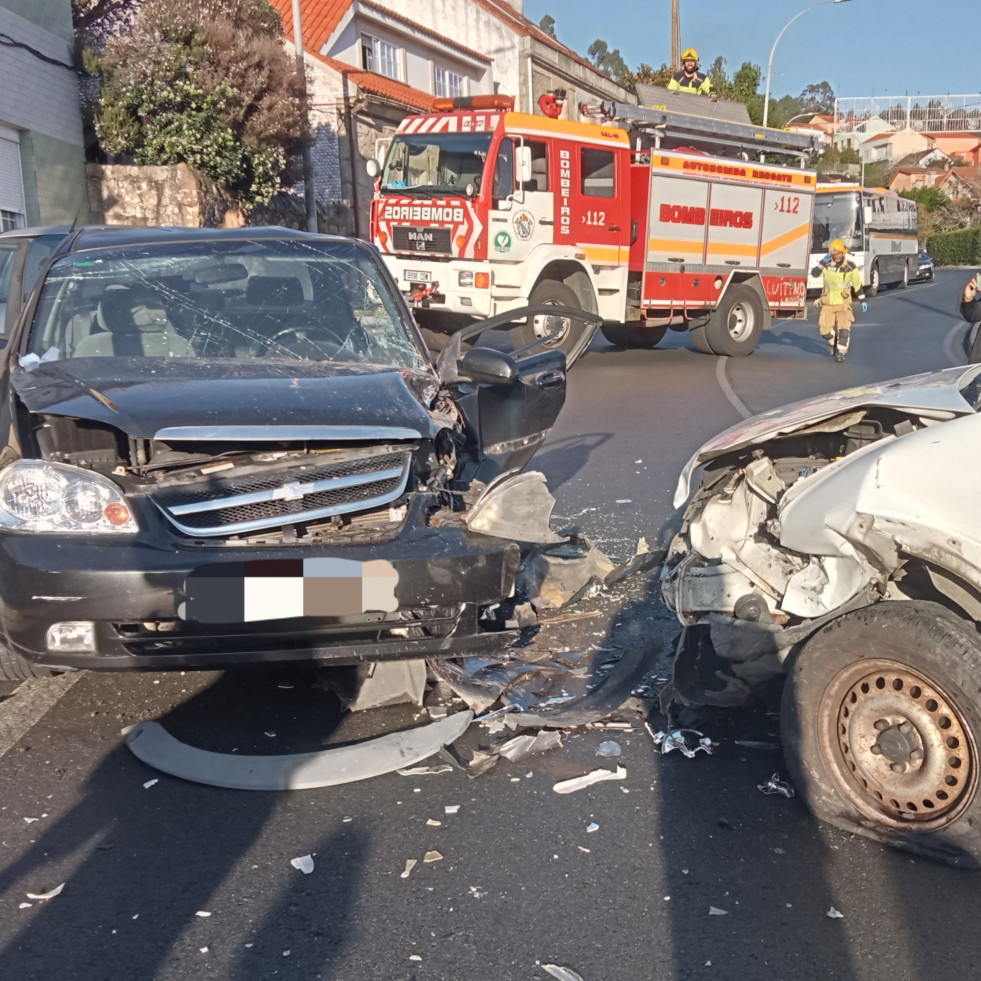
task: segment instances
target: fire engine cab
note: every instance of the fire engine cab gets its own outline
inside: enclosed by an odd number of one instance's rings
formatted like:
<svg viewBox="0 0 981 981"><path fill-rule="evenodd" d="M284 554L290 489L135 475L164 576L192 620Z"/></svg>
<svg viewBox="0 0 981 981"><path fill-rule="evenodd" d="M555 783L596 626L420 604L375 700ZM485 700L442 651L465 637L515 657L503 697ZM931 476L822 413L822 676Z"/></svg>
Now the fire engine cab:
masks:
<svg viewBox="0 0 981 981"><path fill-rule="evenodd" d="M811 137L672 111L615 103L579 107L587 122L513 112L511 97L480 96L469 99L437 100L437 111L403 120L383 165L368 163L377 183L372 208L371 236L423 324L442 330L528 305L574 308L599 316L606 339L621 346L655 347L668 329L689 331L698 351L727 355L749 354L772 319L803 317L816 175L802 168ZM557 314L531 318L514 330L516 343L561 346L570 364L585 351L595 328ZM760 161L789 158L796 166Z"/></svg>

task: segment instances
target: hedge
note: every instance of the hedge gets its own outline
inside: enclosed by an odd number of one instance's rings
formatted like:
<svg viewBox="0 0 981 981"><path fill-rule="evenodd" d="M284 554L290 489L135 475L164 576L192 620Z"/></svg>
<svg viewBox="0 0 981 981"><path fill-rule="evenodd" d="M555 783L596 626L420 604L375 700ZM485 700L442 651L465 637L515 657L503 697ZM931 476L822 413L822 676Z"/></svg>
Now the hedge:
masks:
<svg viewBox="0 0 981 981"><path fill-rule="evenodd" d="M926 246L927 250L933 257L937 265L957 265L974 266L981 265L981 226L934 234L927 239Z"/></svg>

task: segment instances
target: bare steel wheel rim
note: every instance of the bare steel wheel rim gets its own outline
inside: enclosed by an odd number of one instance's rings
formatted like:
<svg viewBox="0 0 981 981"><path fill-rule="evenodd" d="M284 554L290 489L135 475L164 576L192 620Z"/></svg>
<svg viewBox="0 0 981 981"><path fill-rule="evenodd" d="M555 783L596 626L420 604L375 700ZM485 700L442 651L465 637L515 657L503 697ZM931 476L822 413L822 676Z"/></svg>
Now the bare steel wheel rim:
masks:
<svg viewBox="0 0 981 981"><path fill-rule="evenodd" d="M732 306L727 317L727 331L735 341L742 341L752 334L755 324L755 312L750 304L740 300Z"/></svg>
<svg viewBox="0 0 981 981"><path fill-rule="evenodd" d="M558 346L565 340L571 328L571 318L552 315L539 315L532 318L534 336L546 346ZM551 306L558 305L549 301L547 301L541 305Z"/></svg>
<svg viewBox="0 0 981 981"><path fill-rule="evenodd" d="M877 290L879 285L879 274L878 267L874 265L871 271L870 286L873 291Z"/></svg>
<svg viewBox="0 0 981 981"><path fill-rule="evenodd" d="M819 709L820 748L843 794L864 814L890 827L935 830L954 822L972 800L978 787L978 756L973 736L953 701L929 679L900 662L876 659L857 662L840 671L826 687Z"/></svg>

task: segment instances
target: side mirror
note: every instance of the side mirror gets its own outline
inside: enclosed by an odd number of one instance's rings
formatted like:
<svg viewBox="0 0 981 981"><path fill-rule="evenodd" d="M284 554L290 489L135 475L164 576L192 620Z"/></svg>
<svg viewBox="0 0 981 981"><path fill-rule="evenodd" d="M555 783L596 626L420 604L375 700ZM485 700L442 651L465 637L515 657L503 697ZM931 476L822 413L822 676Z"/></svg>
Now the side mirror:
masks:
<svg viewBox="0 0 981 981"><path fill-rule="evenodd" d="M378 160L374 159L368 159L365 164L366 171L369 177L376 178L381 172L381 166Z"/></svg>
<svg viewBox="0 0 981 981"><path fill-rule="evenodd" d="M531 148L525 145L521 145L517 148L516 157L516 168L517 172L516 176L519 187L532 179L532 163Z"/></svg>
<svg viewBox="0 0 981 981"><path fill-rule="evenodd" d="M516 362L510 355L492 348L480 347L472 347L457 363L458 374L475 382L495 384L511 384L518 378L518 368Z"/></svg>

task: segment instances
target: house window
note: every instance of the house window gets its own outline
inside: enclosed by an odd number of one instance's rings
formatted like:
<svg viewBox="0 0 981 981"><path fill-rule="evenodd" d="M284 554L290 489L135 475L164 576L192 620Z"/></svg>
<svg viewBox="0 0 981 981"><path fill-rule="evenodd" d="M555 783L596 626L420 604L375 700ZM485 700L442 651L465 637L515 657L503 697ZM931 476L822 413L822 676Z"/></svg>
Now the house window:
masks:
<svg viewBox="0 0 981 981"><path fill-rule="evenodd" d="M24 226L24 217L21 213L4 209L0 209L0 231L7 231L22 227Z"/></svg>
<svg viewBox="0 0 981 981"><path fill-rule="evenodd" d="M399 49L392 43L366 35L362 35L361 42L361 48L362 66L366 69L396 80L401 80Z"/></svg>
<svg viewBox="0 0 981 981"><path fill-rule="evenodd" d="M466 96L464 77L440 66L434 66L434 94L438 97L447 97L454 98Z"/></svg>

